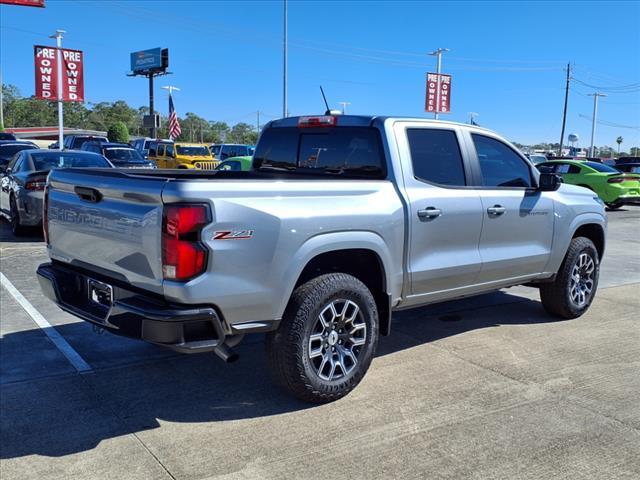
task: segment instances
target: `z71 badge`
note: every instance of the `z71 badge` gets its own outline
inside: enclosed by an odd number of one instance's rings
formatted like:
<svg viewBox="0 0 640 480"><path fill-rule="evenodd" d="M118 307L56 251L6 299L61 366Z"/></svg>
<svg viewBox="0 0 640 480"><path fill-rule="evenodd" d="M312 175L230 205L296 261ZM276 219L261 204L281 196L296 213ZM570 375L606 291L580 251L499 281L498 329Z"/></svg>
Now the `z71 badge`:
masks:
<svg viewBox="0 0 640 480"><path fill-rule="evenodd" d="M212 240L226 240L245 239L249 239L253 237L254 230L239 230L235 231L215 231Z"/></svg>

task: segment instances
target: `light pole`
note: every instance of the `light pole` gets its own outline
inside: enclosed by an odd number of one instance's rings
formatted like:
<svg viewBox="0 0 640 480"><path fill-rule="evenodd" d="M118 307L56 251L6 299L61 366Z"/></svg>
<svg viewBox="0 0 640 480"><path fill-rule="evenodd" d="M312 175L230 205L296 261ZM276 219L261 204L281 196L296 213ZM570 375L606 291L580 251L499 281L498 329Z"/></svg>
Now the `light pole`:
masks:
<svg viewBox="0 0 640 480"><path fill-rule="evenodd" d="M2 85L3 87L2 78L2 71L0 67L0 131L4 129L4 124L3 103L3 96Z"/></svg>
<svg viewBox="0 0 640 480"><path fill-rule="evenodd" d="M440 82L441 64L442 54L451 50L447 48L439 48L433 52L429 52L429 55L437 57L437 80L436 103L436 110L434 113L434 118L437 119L439 118L440 102Z"/></svg>
<svg viewBox="0 0 640 480"><path fill-rule="evenodd" d="M59 141L58 149L63 151L63 144L64 140L63 135L63 96L62 73L62 42L63 34L67 32L63 30L56 30L55 34L50 36L49 38L55 38L57 45L56 55L57 63L57 99L58 107Z"/></svg>
<svg viewBox="0 0 640 480"><path fill-rule="evenodd" d="M337 102L342 105L342 114L345 115L346 113L346 107L349 105L351 105L351 102Z"/></svg>
<svg viewBox="0 0 640 480"><path fill-rule="evenodd" d="M601 93L596 92L588 95L594 97L594 103L592 123L591 140L590 152L589 156L594 158L594 143L595 133L597 118L597 113L598 97L605 97L608 95Z"/></svg>
<svg viewBox="0 0 640 480"><path fill-rule="evenodd" d="M287 35L287 24L288 20L287 15L287 0L283 0L284 2L284 21L283 44L283 117L288 117L288 111L287 84L288 80L287 59L288 52L287 49L287 42L288 44Z"/></svg>

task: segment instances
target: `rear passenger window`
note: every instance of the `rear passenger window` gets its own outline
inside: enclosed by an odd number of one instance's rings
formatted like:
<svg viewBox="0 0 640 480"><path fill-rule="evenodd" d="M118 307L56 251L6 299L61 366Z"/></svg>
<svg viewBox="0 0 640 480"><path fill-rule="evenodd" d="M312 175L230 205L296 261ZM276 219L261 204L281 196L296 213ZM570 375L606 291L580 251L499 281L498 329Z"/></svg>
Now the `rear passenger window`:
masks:
<svg viewBox="0 0 640 480"><path fill-rule="evenodd" d="M414 128L407 130L409 144L414 174L417 179L432 183L449 186L462 186L466 185L463 161L455 132L451 130Z"/></svg>
<svg viewBox="0 0 640 480"><path fill-rule="evenodd" d="M529 187L532 185L531 178L531 173L526 162L510 148L503 143L495 139L481 135L472 134L483 178L483 185L491 187Z"/></svg>

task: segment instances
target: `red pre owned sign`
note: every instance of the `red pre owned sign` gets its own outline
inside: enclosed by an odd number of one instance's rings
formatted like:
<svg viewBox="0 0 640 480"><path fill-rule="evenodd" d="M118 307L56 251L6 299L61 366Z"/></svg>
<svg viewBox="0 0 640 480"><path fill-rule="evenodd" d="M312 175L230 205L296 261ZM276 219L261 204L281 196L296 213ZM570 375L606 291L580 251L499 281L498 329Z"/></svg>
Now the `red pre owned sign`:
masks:
<svg viewBox="0 0 640 480"><path fill-rule="evenodd" d="M44 0L0 0L0 3L4 4L15 5L27 6L38 7L44 7Z"/></svg>
<svg viewBox="0 0 640 480"><path fill-rule="evenodd" d="M84 102L83 72L83 52L76 50L63 49L63 99L65 101L71 101Z"/></svg>
<svg viewBox="0 0 640 480"><path fill-rule="evenodd" d="M451 82L451 76L449 75L432 73L427 73L426 92L425 111L433 113L450 113ZM438 82L438 76L441 81ZM439 91L438 88L438 84L439 82Z"/></svg>
<svg viewBox="0 0 640 480"><path fill-rule="evenodd" d="M47 100L56 100L58 95L57 90L57 66L56 53L57 49L52 47L38 46L34 46L35 70L35 94L36 98Z"/></svg>
<svg viewBox="0 0 640 480"><path fill-rule="evenodd" d="M35 94L36 98L55 101L58 97L57 53L58 49L53 47L39 46L34 46L35 70ZM83 72L83 52L75 50L62 49L62 99L65 101L71 101L84 102Z"/></svg>

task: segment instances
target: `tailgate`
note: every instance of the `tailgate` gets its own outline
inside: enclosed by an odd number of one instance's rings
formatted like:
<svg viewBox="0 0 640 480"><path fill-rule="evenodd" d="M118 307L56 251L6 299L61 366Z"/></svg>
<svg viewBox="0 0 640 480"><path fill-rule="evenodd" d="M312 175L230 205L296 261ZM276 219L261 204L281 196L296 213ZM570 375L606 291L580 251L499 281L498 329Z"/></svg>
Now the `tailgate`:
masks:
<svg viewBox="0 0 640 480"><path fill-rule="evenodd" d="M93 169L62 169L52 171L49 177L48 198L49 253L51 258L114 278L157 293L162 293L161 237L162 219L162 206L161 193L167 178L159 177L131 176L123 173Z"/></svg>

